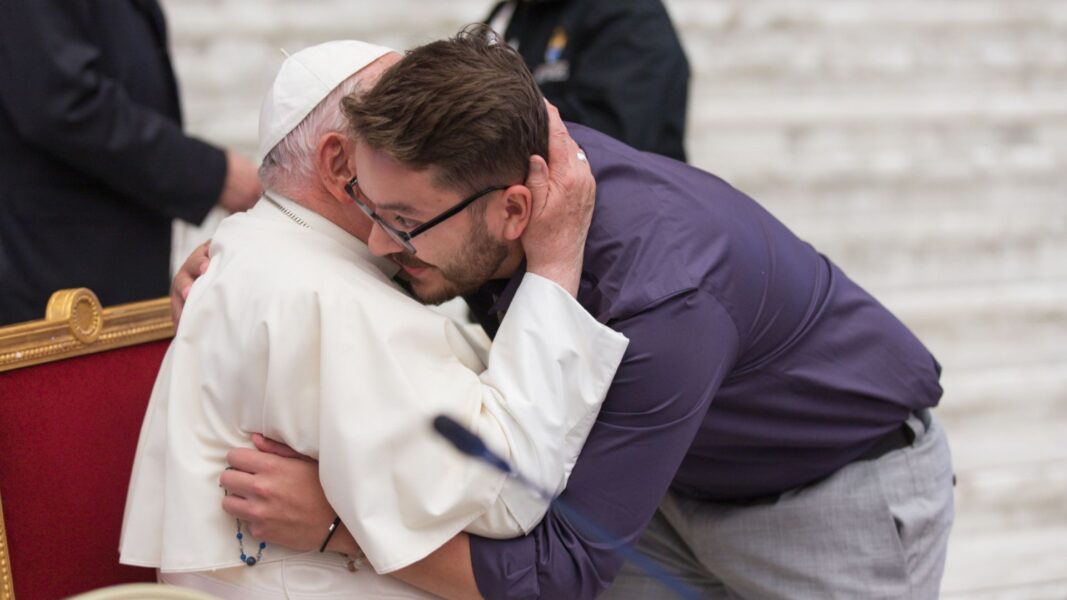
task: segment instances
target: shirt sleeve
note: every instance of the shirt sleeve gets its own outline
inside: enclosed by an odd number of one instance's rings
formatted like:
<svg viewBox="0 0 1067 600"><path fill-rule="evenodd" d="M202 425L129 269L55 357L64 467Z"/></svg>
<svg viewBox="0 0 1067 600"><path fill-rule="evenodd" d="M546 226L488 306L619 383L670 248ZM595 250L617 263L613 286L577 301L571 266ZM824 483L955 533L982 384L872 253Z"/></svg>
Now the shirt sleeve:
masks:
<svg viewBox="0 0 1067 600"><path fill-rule="evenodd" d="M571 41L577 45L571 68L570 79L562 88L559 109L564 119L580 123L605 133L641 150L651 151L685 161L683 144L689 77L688 62L667 12L659 2L612 0L608 2L591 3L588 16L582 24L582 38Z"/></svg>
<svg viewBox="0 0 1067 600"><path fill-rule="evenodd" d="M486 534L514 536L529 530L544 516L548 504L523 490L504 486L504 475L457 452L431 430L432 417L447 413L485 439L489 445L544 487L562 489L627 347L626 337L594 320L570 295L549 280L527 273L489 354L488 368L481 374L454 323L406 298L362 297L360 307L331 305L322 311L320 348L306 350L321 355L319 434L320 477L325 493L378 572L390 572L421 559L467 527ZM271 420L286 428L296 417ZM286 344L271 344L291 353L297 350ZM280 431L283 440L300 436ZM275 405L293 405L279 397Z"/></svg>
<svg viewBox="0 0 1067 600"><path fill-rule="evenodd" d="M622 541L634 544L649 522L699 428L713 396L737 356L738 336L734 322L714 298L699 289L676 297L613 326L632 341L595 424L576 465L562 499ZM471 536L471 557L479 590L485 598L592 598L611 583L623 562L608 546L580 529L552 507L541 523L527 536L508 540L495 540Z"/></svg>
<svg viewBox="0 0 1067 600"><path fill-rule="evenodd" d="M184 134L175 120L132 99L120 82L105 75L101 68L103 58L99 36L108 32L108 24L94 25L88 2L81 0L33 0L31 2L0 2L0 105L9 113L14 127L26 142L67 165L106 184L110 188L157 213L195 223L200 222L218 199L227 171L224 151ZM151 68L158 48L141 48L146 68Z"/></svg>

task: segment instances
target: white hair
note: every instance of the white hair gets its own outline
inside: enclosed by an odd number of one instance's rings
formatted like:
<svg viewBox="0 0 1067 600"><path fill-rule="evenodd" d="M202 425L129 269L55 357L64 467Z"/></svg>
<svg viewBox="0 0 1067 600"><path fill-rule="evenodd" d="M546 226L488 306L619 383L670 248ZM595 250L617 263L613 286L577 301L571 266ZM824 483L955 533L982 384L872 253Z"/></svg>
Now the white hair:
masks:
<svg viewBox="0 0 1067 600"><path fill-rule="evenodd" d="M341 109L341 99L351 94L364 92L364 84L358 72L346 79L327 95L302 121L268 152L262 161L258 174L263 187L292 197L316 182L315 155L318 142L324 135L335 132L342 133L347 129L347 121Z"/></svg>

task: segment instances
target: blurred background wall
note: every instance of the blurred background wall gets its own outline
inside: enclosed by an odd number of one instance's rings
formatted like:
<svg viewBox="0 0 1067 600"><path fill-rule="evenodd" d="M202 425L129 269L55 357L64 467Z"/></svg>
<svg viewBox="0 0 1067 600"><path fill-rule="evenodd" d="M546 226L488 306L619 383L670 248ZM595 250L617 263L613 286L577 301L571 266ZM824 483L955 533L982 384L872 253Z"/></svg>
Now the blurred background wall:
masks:
<svg viewBox="0 0 1067 600"><path fill-rule="evenodd" d="M958 468L957 518L943 589L946 598L1067 598L1067 0L666 0L693 69L687 143L691 163L720 175L757 199L879 297L923 339L943 364L945 395L938 413L946 423ZM268 0L166 0L173 48L189 129L213 141L243 150L254 160L258 105L282 58L279 47L293 51L329 39L357 38L401 49L453 33L463 24L484 18L491 0L294 1Z"/></svg>

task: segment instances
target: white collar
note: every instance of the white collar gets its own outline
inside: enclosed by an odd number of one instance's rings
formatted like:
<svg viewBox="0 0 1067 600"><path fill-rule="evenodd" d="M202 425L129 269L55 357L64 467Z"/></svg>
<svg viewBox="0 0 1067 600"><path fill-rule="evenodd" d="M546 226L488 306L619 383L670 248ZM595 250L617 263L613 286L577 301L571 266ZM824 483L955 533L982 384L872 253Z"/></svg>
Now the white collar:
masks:
<svg viewBox="0 0 1067 600"><path fill-rule="evenodd" d="M261 200L248 212L277 219L279 217L284 221L329 237L364 260L373 265L390 278L396 275L400 267L390 259L373 255L369 250L365 243L322 215L275 191L265 191ZM278 205L273 206L272 201Z"/></svg>

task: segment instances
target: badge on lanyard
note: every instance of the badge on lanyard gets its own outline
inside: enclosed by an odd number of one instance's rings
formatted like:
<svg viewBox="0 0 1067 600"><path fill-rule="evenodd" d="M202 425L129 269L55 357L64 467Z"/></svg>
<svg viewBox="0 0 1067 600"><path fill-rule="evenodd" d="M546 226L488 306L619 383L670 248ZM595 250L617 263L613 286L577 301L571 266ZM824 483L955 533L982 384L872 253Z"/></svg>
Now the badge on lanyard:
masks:
<svg viewBox="0 0 1067 600"><path fill-rule="evenodd" d="M561 59L569 40L562 26L558 26L549 41L544 54L544 63L536 68L533 74L535 81L539 84L550 82L557 82L566 81L569 77L569 61Z"/></svg>

